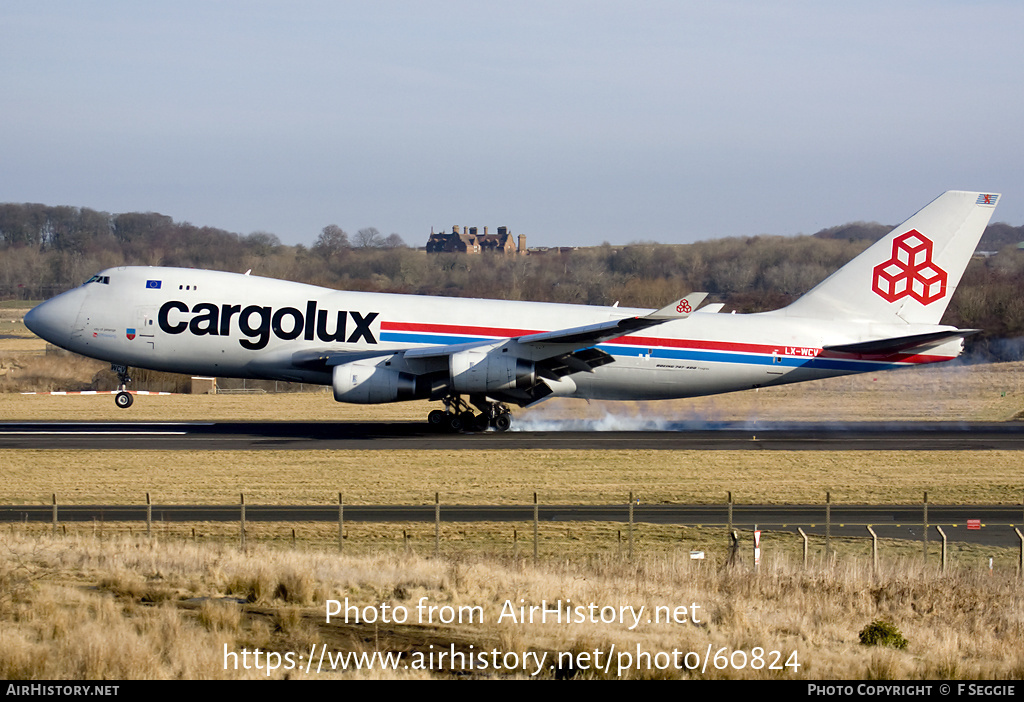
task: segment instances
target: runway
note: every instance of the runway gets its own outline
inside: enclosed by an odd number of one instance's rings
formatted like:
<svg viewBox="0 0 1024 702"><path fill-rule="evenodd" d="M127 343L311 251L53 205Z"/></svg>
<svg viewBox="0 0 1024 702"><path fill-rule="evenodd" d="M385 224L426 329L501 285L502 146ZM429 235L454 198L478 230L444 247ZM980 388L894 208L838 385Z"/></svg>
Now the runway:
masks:
<svg viewBox="0 0 1024 702"><path fill-rule="evenodd" d="M524 449L663 450L759 450L763 451L850 450L938 450L943 451L1024 450L1024 422L965 423L961 422L845 423L659 423L654 430L599 430L583 421L547 422L543 430L454 434L432 432L425 423L405 422L128 422L120 423L28 422L0 422L0 449L218 450L520 450Z"/></svg>
<svg viewBox="0 0 1024 702"><path fill-rule="evenodd" d="M950 541L1005 547L1020 546L1014 527L1022 528L1024 509L1021 505L983 505L961 506L928 505L927 517L930 541L942 540L935 527L940 525ZM878 537L921 541L925 517L922 505L834 505L830 506L831 521L830 532L833 537L868 537L867 525L872 525ZM739 530L789 531L795 533L801 527L808 535L823 536L826 531L826 505L733 505L732 526ZM726 527L729 519L727 505L641 505L633 505L633 519L635 523L673 524L698 527ZM442 522L531 522L534 517L534 505L440 505ZM629 522L629 506L624 504L605 505L539 505L536 511L539 522ZM257 522L338 522L339 505L246 505L246 520ZM344 520L359 522L434 522L435 505L344 505ZM241 505L153 505L152 518L157 521L174 522L239 521ZM58 520L65 522L95 521L99 522L144 521L147 513L144 505L70 505L58 507ZM50 522L53 514L52 506L0 505L0 522ZM968 520L977 520L977 528L969 528Z"/></svg>

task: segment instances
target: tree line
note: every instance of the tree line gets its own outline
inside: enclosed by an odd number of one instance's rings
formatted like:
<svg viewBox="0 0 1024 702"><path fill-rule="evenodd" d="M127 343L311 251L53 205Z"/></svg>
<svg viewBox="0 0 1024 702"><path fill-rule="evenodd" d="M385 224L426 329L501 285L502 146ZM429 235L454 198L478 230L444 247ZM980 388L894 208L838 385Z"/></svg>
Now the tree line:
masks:
<svg viewBox="0 0 1024 702"><path fill-rule="evenodd" d="M0 209L0 299L41 300L80 284L101 269L123 265L181 266L253 273L339 289L446 296L478 297L653 308L693 290L710 291L712 301L725 303L726 311L755 312L784 307L892 229L877 223L852 223L823 230L813 235L732 237L681 245L649 243L550 250L528 256L431 254L407 247L400 234L385 237L372 226L350 235L335 223L324 227L311 245L283 245L275 235L263 231L242 235L210 227L200 227L157 213L110 214L83 208L29 204L1 204ZM1015 247L1024 237L1024 228L995 223L988 228L978 249L994 254L972 260L942 322L985 331L968 340L970 353L982 358L1021 359L1016 339L1024 337L1024 253Z"/></svg>

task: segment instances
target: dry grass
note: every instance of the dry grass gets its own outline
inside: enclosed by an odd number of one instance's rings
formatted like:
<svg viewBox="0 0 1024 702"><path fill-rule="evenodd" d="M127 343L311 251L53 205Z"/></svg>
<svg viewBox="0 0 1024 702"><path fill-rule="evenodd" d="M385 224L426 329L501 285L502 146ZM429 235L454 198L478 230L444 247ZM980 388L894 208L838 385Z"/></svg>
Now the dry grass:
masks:
<svg viewBox="0 0 1024 702"><path fill-rule="evenodd" d="M294 550L364 556L441 556L454 559L487 556L533 561L533 522L447 522L443 510L439 534L433 522L367 522L345 521L343 542L339 549L337 522L246 522L245 548L260 550ZM679 563L687 561L691 551L705 551L709 563L720 564L729 558L731 541L724 526L687 526L638 522L634 524L631 536L627 522L565 521L539 521L537 527L537 558L542 562L577 561L583 564L597 558L616 556L664 557ZM144 522L93 521L60 523L56 532L61 538L111 540L152 538L161 543L190 543L228 549L242 548L239 520L224 522L165 522L156 513L149 537ZM952 541L948 546L947 560L957 568L987 570L990 560L996 572L1013 573L1019 558L1017 550ZM797 562L802 558L803 540L798 534L784 531L764 531L760 540L765 552ZM832 537L832 550L841 554L841 562L871 559L871 541L866 534L862 537ZM879 553L884 560L919 559L922 552L922 542L897 539L880 539ZM47 537L54 534L52 525L44 521L4 525L3 531L17 537ZM819 565L830 562L822 535L808 539L808 562ZM753 538L750 528L736 527L743 558L749 557ZM933 537L929 543L929 562L941 563L941 540Z"/></svg>
<svg viewBox="0 0 1024 702"><path fill-rule="evenodd" d="M22 397L17 393L28 392L79 391L93 388L95 377L109 368L109 364L105 364L76 355L7 354L0 362L0 393L6 393L2 397Z"/></svg>
<svg viewBox="0 0 1024 702"><path fill-rule="evenodd" d="M0 393L16 393L32 391L48 392L53 391L74 391L89 388L96 374L110 365L74 354L62 354L47 353L48 348L53 349L42 339L36 336L24 326L23 317L30 308L5 308L0 308Z"/></svg>
<svg viewBox="0 0 1024 702"><path fill-rule="evenodd" d="M743 567L721 570L658 554L629 560L613 555L552 561L534 568L521 560L480 556L431 559L409 554L354 556L262 548L245 555L225 546L80 538L52 539L11 535L0 558L0 676L9 679L180 678L263 677L266 671L225 669L225 651L260 650L281 653L283 666L270 677L445 677L457 671L438 659L425 672L404 669L418 655L445 650L547 653L539 677L715 678L900 679L1019 679L1024 672L1022 593L1014 578L999 574L990 578L965 569L944 576L904 561L888 563L875 578L857 558L803 571L784 556L767 558L758 575ZM398 671L331 672L285 670L284 653L307 654L314 644L334 651L392 651L404 654ZM638 627L618 622L552 623L511 621L507 608L560 601L583 605L645 607ZM756 648L782 652L779 662L798 661L800 667L716 669L712 662L705 671L663 666L673 651L704 653L744 651L749 658ZM326 601L347 599L364 612L406 609L410 621L400 624L325 621ZM911 643L906 651L867 649L858 643L858 630L879 617L895 623ZM420 623L416 607L421 600L429 605L479 613L473 622ZM688 616L675 623L648 621L656 606ZM584 669L583 664L614 652L610 671ZM476 671L476 677L528 677L524 671ZM637 650L651 654L651 665L635 666ZM566 657L586 653L571 668Z"/></svg>
<svg viewBox="0 0 1024 702"><path fill-rule="evenodd" d="M24 326L23 317L31 308L15 307L9 302L0 305L0 365L8 354L30 354L35 355L41 353L46 348L46 342L33 334Z"/></svg>
<svg viewBox="0 0 1024 702"><path fill-rule="evenodd" d="M544 504L593 504L626 503L631 492L644 503L723 503L730 490L738 503L821 503L827 490L835 503L918 503L926 489L933 504L1019 503L1024 467L1017 452L879 451L833 452L534 450L518 452L510 471L508 454L498 451L233 451L203 452L146 451L0 450L5 479L0 485L0 504L49 504L54 493L63 504L143 504L148 491L155 504L233 504L243 491L249 504L336 504L339 491L348 504L429 504L438 492L444 504L529 504L535 491Z"/></svg>

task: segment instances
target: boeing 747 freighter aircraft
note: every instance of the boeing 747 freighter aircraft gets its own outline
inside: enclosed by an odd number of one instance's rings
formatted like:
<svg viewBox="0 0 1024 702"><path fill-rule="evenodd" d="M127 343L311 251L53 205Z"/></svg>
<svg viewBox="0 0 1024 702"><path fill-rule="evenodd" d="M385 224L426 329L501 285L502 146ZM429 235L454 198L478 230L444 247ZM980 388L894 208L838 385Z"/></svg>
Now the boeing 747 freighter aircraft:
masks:
<svg viewBox="0 0 1024 702"><path fill-rule="evenodd" d="M618 400L649 400L691 397L948 360L961 353L964 337L978 330L961 330L938 323L998 202L999 194L948 191L786 308L759 314L718 314L721 304L698 309L706 293L692 293L658 310L338 291L309 285L235 273L160 267L122 267L103 270L81 286L43 303L25 315L26 326L45 340L74 352L110 362L122 380L117 406L130 407L127 366L198 375L270 379L331 385L337 402L380 403L419 399L441 400L444 408L429 412L429 424L452 430L509 429L509 405L528 406L553 396Z"/></svg>

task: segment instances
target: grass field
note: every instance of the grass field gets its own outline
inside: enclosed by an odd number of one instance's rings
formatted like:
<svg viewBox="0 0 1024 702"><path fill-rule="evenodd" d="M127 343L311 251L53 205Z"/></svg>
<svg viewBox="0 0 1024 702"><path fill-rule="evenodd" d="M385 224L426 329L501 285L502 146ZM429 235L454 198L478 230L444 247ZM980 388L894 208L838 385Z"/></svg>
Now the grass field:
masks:
<svg viewBox="0 0 1024 702"><path fill-rule="evenodd" d="M740 503L820 503L828 490L836 503L917 503L926 489L933 504L1020 503L1024 469L1018 453L1001 451L959 452L878 452L630 451L536 450L519 452L513 465L506 453L495 451L308 451L128 452L116 451L0 450L5 479L0 487L0 504L49 504L53 493L65 504L143 504L146 491L162 504L228 504L237 502L242 491L253 504L334 504L340 491L350 504L427 504L439 493L447 504L528 504L536 491L545 504L625 503L631 491L643 503L723 503L729 490Z"/></svg>
<svg viewBox="0 0 1024 702"><path fill-rule="evenodd" d="M351 556L304 550L261 547L244 554L225 544L150 543L134 538L41 538L11 534L0 559L0 675L3 679L249 678L499 678L860 679L1019 679L1024 673L1022 591L1013 575L958 569L943 575L908 558L888 562L874 575L865 560L825 561L804 569L784 554L766 557L758 574L746 564L727 568L687 560L683 554L663 553L628 559L616 554L550 560L536 567L517 557L433 557L389 551ZM858 632L878 619L893 623L908 641L905 649L861 646ZM573 620L538 617L540 609L561 610L572 603ZM485 651L490 663L468 669L466 654ZM334 619L325 619L331 601L337 602ZM257 648L264 652L262 665L252 658Z"/></svg>

